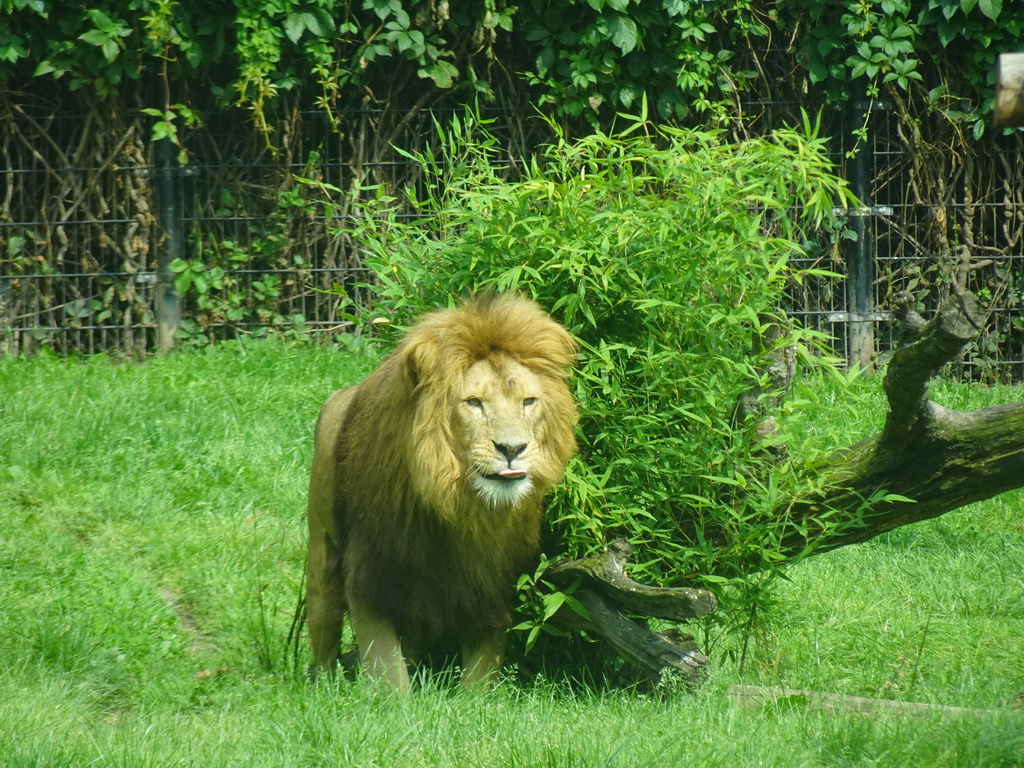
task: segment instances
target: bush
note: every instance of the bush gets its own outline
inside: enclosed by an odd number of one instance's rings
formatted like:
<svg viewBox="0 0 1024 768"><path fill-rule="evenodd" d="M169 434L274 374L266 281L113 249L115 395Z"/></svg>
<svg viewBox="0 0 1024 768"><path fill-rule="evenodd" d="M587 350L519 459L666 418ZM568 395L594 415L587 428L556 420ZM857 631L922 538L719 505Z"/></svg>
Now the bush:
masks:
<svg viewBox="0 0 1024 768"><path fill-rule="evenodd" d="M796 346L805 353L821 339L779 320L785 291L814 271L795 268L792 258L804 254L809 233L829 225L834 206L851 203L812 124L734 145L720 134L653 127L637 118L620 134L595 134L573 143L561 137L522 166L501 157L497 142L470 119L442 130L444 153L419 157L425 182L421 193L399 201L378 188L376 199L359 207L355 221L345 220L346 234L360 242L377 277L376 300L364 320L397 332L418 313L479 290L521 291L537 299L581 341L582 353L575 382L581 408L580 455L569 465L567 481L550 502L549 518L561 552L582 557L617 535L630 539L639 556L638 577L656 580L701 580L701 574L743 574L753 558L763 567L772 568L771 540L783 530L779 516L799 474L775 465L749 423L733 418L738 396L767 386L763 366L772 347L753 354L751 341L771 325L785 328L776 345ZM701 521L712 521L732 534L727 552L702 542Z"/></svg>

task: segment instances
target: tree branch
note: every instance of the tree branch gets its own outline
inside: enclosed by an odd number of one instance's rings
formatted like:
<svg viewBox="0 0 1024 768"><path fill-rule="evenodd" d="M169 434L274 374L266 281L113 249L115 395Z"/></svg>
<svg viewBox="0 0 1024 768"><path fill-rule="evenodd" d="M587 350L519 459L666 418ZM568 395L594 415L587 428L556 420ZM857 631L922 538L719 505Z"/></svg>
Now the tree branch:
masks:
<svg viewBox="0 0 1024 768"><path fill-rule="evenodd" d="M980 331L982 312L975 297L966 293L947 297L932 320L911 334L912 342L894 352L883 385L890 405L883 431L826 459L818 471L827 488L812 497L797 499L782 513L797 524L781 544L779 554L788 557L820 553L867 540L898 527L934 517L1024 486L1024 403L996 406L968 413L948 409L928 400L928 382Z"/></svg>
<svg viewBox="0 0 1024 768"><path fill-rule="evenodd" d="M613 608L598 594L583 589L575 594L591 616L585 627L600 634L624 660L643 670L657 682L667 670L673 670L680 675L685 683L692 686L700 682L709 665L709 659L697 650L693 637L689 635L678 635L670 638L664 634L652 632L629 619Z"/></svg>
<svg viewBox="0 0 1024 768"><path fill-rule="evenodd" d="M890 403L882 436L883 444L900 449L920 419L928 416L928 382L980 331L982 324L982 312L973 294L964 293L951 296L942 302L936 316L925 325L918 339L896 350L889 364L882 386Z"/></svg>
<svg viewBox="0 0 1024 768"><path fill-rule="evenodd" d="M679 621L699 617L717 609L717 600L711 592L701 589L652 587L635 581L625 574L625 565L631 555L631 548L628 542L622 539L615 539L602 554L588 558L558 563L547 571L546 575L558 584L571 584L578 576L590 589L596 589L624 612Z"/></svg>
<svg viewBox="0 0 1024 768"><path fill-rule="evenodd" d="M628 618L625 613L679 620L698 617L718 608L715 596L706 590L698 589L653 587L636 582L625 575L625 565L632 551L626 540L616 539L600 555L556 564L545 573L554 583L569 584L581 579L585 588L577 591L575 596L588 612L586 618L566 609L556 614L555 621L569 630L585 629L599 635L625 660L644 671L646 676L659 681L666 670L673 670L688 685L698 685L709 664L707 657L700 653L692 636L674 632L656 633Z"/></svg>

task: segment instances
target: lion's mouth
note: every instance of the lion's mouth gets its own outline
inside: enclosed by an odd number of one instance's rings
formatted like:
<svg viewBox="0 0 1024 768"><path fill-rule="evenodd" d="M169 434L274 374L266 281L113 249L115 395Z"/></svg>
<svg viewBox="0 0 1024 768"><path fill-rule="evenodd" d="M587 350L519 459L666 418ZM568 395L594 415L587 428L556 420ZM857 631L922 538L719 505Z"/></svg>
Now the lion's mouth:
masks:
<svg viewBox="0 0 1024 768"><path fill-rule="evenodd" d="M476 475L473 480L475 489L482 499L491 506L497 508L507 508L514 507L528 496L533 486L533 482L527 470L523 469L515 469L507 467L496 472Z"/></svg>
<svg viewBox="0 0 1024 768"><path fill-rule="evenodd" d="M511 482L520 481L526 478L528 473L526 469L517 469L507 468L495 473L484 475L483 477L489 480L504 482Z"/></svg>

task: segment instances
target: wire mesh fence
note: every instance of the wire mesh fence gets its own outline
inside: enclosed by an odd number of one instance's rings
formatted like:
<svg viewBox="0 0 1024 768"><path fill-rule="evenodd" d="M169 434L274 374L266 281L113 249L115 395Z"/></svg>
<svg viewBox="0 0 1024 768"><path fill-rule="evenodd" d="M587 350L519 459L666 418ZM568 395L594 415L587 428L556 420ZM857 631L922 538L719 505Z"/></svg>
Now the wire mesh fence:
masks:
<svg viewBox="0 0 1024 768"><path fill-rule="evenodd" d="M349 131L333 131L319 112L297 112L289 128L295 132L283 155L253 142L252 131L236 113L211 114L189 143L191 158L180 178L184 256L196 271L179 330L181 344L282 329L332 336L347 330L345 299L331 290L342 286L349 300L367 301L359 285L368 279L357 249L296 186L295 177L312 176L345 190L356 181L382 181L394 187L417 182L419 167L393 149L396 135L410 148L447 115L399 113L369 109L345 115ZM0 351L14 355L47 346L62 353L147 353L157 349L158 256L167 238L154 189L154 153L137 115L64 114L58 102L9 103L0 123ZM871 317L853 317L848 284L823 277L793 288L790 313L802 322L832 335L839 355L847 355L852 321L869 322L875 356L892 347L894 332L889 312L895 296L906 291L924 308L934 307L940 295L957 283L977 293L991 308L986 330L960 363L961 371L980 378L1024 380L1024 250L1021 233L1024 211L1018 136L995 141L984 159L957 165L943 189L932 189L948 171L941 154L909 151L894 113L881 109L872 113L870 211L864 223L871 250ZM809 248L805 262L846 275L849 256L825 236ZM511 157L525 157L540 138L518 129L504 131L500 109L493 124ZM838 136L844 129L840 118L824 128ZM369 133L389 140L359 145ZM836 140L836 158L843 162L842 145Z"/></svg>

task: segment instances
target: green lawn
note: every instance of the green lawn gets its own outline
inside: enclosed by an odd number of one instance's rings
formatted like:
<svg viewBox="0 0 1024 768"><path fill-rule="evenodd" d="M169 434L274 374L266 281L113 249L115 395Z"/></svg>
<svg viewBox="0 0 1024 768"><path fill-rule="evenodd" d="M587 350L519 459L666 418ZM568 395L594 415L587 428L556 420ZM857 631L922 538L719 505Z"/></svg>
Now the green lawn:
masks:
<svg viewBox="0 0 1024 768"><path fill-rule="evenodd" d="M332 388L360 379L373 361L334 351L262 342L125 365L108 361L0 360L0 765L7 766L614 766L1024 766L1024 712L1005 705L1024 689L1024 494L1014 494L800 564L779 589L742 674L727 642L709 646L715 672L702 691L659 698L629 693L581 693L541 681L526 688L508 681L486 696L466 696L430 680L408 701L378 696L357 681L308 685L284 648L302 574L304 493L315 413ZM800 704L739 711L727 699L731 683L761 684L994 710L949 718L843 715L835 718ZM942 386L936 399L955 408L1023 398L1024 392ZM848 427L852 438L877 427L877 402ZM845 412L822 401L822 419Z"/></svg>

